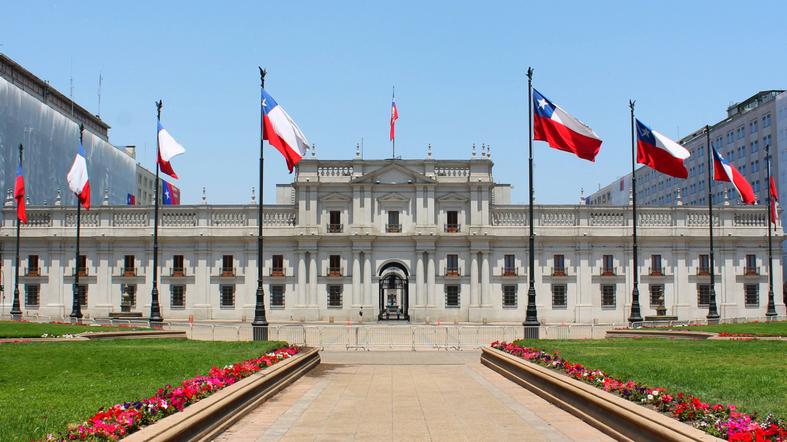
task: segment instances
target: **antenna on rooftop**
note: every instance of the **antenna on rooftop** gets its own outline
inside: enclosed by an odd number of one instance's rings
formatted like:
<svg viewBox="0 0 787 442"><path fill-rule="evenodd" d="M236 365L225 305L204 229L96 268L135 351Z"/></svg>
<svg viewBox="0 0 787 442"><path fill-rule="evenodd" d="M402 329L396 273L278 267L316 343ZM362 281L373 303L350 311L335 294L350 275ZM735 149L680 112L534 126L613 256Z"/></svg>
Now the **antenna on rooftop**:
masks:
<svg viewBox="0 0 787 442"><path fill-rule="evenodd" d="M73 59L71 59L70 62L70 76L69 80L70 86L70 96L69 96L71 103L70 102L71 108L71 115L73 118L74 112L73 90L74 89L73 76Z"/></svg>
<svg viewBox="0 0 787 442"><path fill-rule="evenodd" d="M98 88L98 107L96 116L100 119L101 109L101 102L102 82L103 78L101 73L99 73Z"/></svg>

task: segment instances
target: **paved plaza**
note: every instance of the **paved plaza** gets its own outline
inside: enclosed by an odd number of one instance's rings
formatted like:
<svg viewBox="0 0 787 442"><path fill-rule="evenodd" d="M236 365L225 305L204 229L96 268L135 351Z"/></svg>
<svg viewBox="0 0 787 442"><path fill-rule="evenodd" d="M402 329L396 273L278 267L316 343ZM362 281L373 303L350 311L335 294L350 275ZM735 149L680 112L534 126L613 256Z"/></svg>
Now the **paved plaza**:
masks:
<svg viewBox="0 0 787 442"><path fill-rule="evenodd" d="M323 352L320 366L250 413L219 437L220 441L413 440L423 441L492 440L598 441L610 439L599 431L482 365L479 352L394 352Z"/></svg>

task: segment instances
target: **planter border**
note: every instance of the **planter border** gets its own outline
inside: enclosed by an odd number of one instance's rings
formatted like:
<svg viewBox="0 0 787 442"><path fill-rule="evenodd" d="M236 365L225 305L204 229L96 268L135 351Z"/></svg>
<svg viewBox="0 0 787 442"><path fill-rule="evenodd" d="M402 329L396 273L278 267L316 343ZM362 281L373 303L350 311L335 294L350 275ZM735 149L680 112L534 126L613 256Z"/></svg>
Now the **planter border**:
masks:
<svg viewBox="0 0 787 442"><path fill-rule="evenodd" d="M657 338L683 339L694 340L701 340L710 339L716 337L718 333L684 330L653 330L631 329L621 329L617 330L608 330L606 333L606 338L644 338L642 337Z"/></svg>
<svg viewBox="0 0 787 442"><path fill-rule="evenodd" d="M482 348L481 363L540 396L542 398L588 423L616 440L629 441L719 441L719 439L684 423L610 393L510 354L490 347Z"/></svg>
<svg viewBox="0 0 787 442"><path fill-rule="evenodd" d="M256 407L305 374L320 363L319 351L315 348L303 348L301 352L290 358L235 383L187 407L183 411L167 417L153 424L131 434L122 440L131 442L144 441L212 440Z"/></svg>

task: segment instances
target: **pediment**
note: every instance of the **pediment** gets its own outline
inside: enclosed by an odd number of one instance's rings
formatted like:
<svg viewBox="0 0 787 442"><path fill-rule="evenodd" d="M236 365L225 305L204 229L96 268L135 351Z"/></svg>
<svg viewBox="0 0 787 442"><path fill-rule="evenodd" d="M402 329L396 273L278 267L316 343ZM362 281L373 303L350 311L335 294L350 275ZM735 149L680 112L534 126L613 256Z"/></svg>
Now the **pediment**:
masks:
<svg viewBox="0 0 787 442"><path fill-rule="evenodd" d="M342 193L338 193L334 192L335 193L330 193L321 197L320 200L324 202L347 202L351 201L351 197Z"/></svg>
<svg viewBox="0 0 787 442"><path fill-rule="evenodd" d="M437 201L442 202L465 202L469 200L469 198L461 194L452 192L447 194L446 194L437 198Z"/></svg>
<svg viewBox="0 0 787 442"><path fill-rule="evenodd" d="M396 203L407 202L411 199L399 193L388 193L377 198L378 202L394 202Z"/></svg>
<svg viewBox="0 0 787 442"><path fill-rule="evenodd" d="M354 179L351 183L386 184L425 184L436 183L434 180L422 174L395 163L390 163L381 168Z"/></svg>

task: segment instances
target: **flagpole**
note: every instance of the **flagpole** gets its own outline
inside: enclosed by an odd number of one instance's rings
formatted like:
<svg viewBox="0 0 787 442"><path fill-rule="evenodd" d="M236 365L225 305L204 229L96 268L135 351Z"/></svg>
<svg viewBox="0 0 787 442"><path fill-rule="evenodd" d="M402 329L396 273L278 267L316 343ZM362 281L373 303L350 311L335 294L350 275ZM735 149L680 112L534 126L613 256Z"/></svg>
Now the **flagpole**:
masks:
<svg viewBox="0 0 787 442"><path fill-rule="evenodd" d="M11 315L14 320L21 320L22 312L20 306L20 296L18 284L20 259L19 255L20 245L20 233L21 221L18 215L18 206L17 208L16 239L15 269L14 286L12 308L10 312ZM19 163L21 169L23 154L23 145L19 144ZM17 199L17 205L20 203Z"/></svg>
<svg viewBox="0 0 787 442"><path fill-rule="evenodd" d="M395 131L391 140L392 142L392 159L395 159ZM392 103L396 102L395 101L395 86L392 86ZM396 124L392 120L391 125ZM392 106L392 110L393 112L393 108ZM397 112L398 114L398 109Z"/></svg>
<svg viewBox="0 0 787 442"><path fill-rule="evenodd" d="M253 337L254 341L264 341L268 339L268 323L266 316L264 301L263 274L263 199L264 143L265 134L264 123L264 110L261 104L260 127L260 151L259 174L259 189L258 212L258 239L257 262L257 284L255 308L255 316L252 323ZM261 95L264 90L264 82L267 71L259 66Z"/></svg>
<svg viewBox="0 0 787 442"><path fill-rule="evenodd" d="M637 226L638 222L637 215L637 199L635 161L636 140L635 129L635 115L634 117L635 104L635 100L629 100L631 131L631 157L632 179L632 216L633 220L632 224L633 228L632 234L633 242L632 256L633 260L633 278L632 301L630 315L628 321L631 324L644 321L641 315L640 300L640 295L638 287L639 279L638 254L637 231Z"/></svg>
<svg viewBox="0 0 787 442"><path fill-rule="evenodd" d="M712 149L710 141L710 128L707 124L705 128L707 149L708 197L709 227L709 264L710 286L708 312L706 318L709 323L718 323L720 317L717 308L715 286L714 256L713 235L713 211L712 188L713 176L712 172L713 168L713 164Z"/></svg>
<svg viewBox="0 0 787 442"><path fill-rule="evenodd" d="M533 68L529 67L527 71L528 83L528 113L529 117L528 122L529 136L528 140L529 146L529 252L529 269L528 273L529 281L529 285L527 299L526 320L523 322L525 338L535 339L539 339L539 322L537 318L536 299L536 295L534 278L535 268L535 242L534 223L533 206L534 202L533 157L533 121L532 86Z"/></svg>
<svg viewBox="0 0 787 442"><path fill-rule="evenodd" d="M160 147L158 132L158 127L157 130L156 173L155 182L154 221L153 254L153 278L151 296L151 304L149 321L151 325L162 322L159 300L158 283L158 232L159 210L159 173L160 167L159 163ZM162 99L156 102L157 114L157 122L160 122L160 116L163 105Z"/></svg>
<svg viewBox="0 0 787 442"><path fill-rule="evenodd" d="M768 214L767 218L768 234L768 269L769 279L768 302L766 314L766 317L771 318L778 316L775 307L773 284L773 267L772 244L772 221L775 228L776 218L771 219L771 207L772 201L771 182L770 151L770 145L766 144L765 148L766 154L768 195L767 200L767 210Z"/></svg>
<svg viewBox="0 0 787 442"><path fill-rule="evenodd" d="M72 302L72 311L70 315L71 321L77 323L81 322L81 318L83 317L79 300L79 271L80 249L81 206L79 196L75 194L77 196L76 201L77 210L76 235L75 265L74 270L74 281L72 287L72 293L73 297ZM82 146L83 138L84 125L80 123L80 146Z"/></svg>

